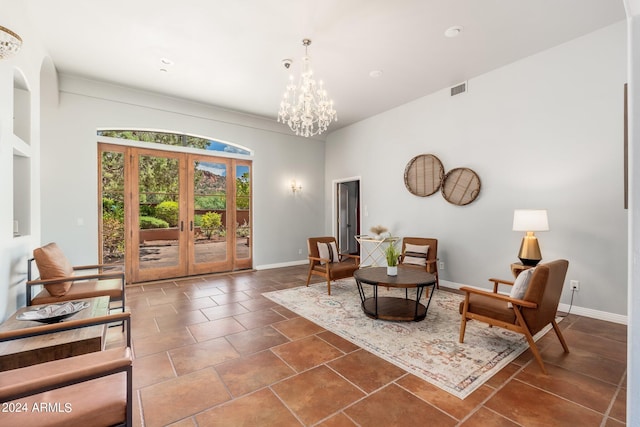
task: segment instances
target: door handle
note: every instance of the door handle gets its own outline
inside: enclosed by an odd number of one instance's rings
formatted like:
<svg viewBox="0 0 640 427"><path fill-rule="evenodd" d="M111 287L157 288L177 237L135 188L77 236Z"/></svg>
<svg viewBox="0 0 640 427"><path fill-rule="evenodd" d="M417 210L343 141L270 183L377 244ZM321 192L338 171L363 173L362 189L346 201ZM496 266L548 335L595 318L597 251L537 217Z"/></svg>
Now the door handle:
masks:
<svg viewBox="0 0 640 427"><path fill-rule="evenodd" d="M190 221L190 231L193 231L193 221Z"/></svg>
<svg viewBox="0 0 640 427"><path fill-rule="evenodd" d="M184 231L184 223L185 222L181 221L180 226L180 230L181 232Z"/></svg>

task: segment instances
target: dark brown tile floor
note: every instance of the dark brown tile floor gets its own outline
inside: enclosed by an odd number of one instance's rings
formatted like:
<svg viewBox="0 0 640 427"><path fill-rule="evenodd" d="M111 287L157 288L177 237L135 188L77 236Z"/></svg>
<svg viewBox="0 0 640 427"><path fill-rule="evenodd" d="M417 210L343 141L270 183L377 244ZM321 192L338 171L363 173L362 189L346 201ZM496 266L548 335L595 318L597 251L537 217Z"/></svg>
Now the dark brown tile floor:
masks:
<svg viewBox="0 0 640 427"><path fill-rule="evenodd" d="M417 425L446 426L625 426L626 366L626 326L572 315L559 323L572 353L565 354L552 331L538 342L550 375L543 375L528 351L503 369L466 399L461 400L404 371L263 297L262 292L304 285L306 277L306 266L193 278L128 287L127 302L132 314L133 343L136 359L134 363L134 425L155 426L394 426ZM110 331L110 345L118 345L117 327Z"/></svg>

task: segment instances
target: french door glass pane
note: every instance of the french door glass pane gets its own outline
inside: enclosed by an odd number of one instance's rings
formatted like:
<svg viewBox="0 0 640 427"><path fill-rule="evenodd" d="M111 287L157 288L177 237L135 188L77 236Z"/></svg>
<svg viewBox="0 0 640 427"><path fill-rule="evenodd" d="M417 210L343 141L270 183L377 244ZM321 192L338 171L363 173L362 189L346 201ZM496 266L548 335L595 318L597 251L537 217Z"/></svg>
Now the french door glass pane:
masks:
<svg viewBox="0 0 640 427"><path fill-rule="evenodd" d="M248 259L251 255L250 247L251 229L250 225L251 221L250 215L251 209L251 192L250 171L248 165L236 165L236 218L237 222L236 227L236 257L239 259Z"/></svg>
<svg viewBox="0 0 640 427"><path fill-rule="evenodd" d="M125 234L124 219L125 215L124 206L124 153L120 152L102 152L101 159L101 174L102 216L102 264L120 264L124 263L125 244Z"/></svg>
<svg viewBox="0 0 640 427"><path fill-rule="evenodd" d="M227 260L227 190L227 167L225 163L208 162L196 160L193 164L194 172L194 193L193 216L195 224L194 252L195 256L194 262L198 264L202 263L221 262Z"/></svg>
<svg viewBox="0 0 640 427"><path fill-rule="evenodd" d="M140 155L139 160L138 174L139 186L139 265L141 270L146 269L177 266L179 262L179 250L178 243L180 230L179 207L179 159L156 156Z"/></svg>

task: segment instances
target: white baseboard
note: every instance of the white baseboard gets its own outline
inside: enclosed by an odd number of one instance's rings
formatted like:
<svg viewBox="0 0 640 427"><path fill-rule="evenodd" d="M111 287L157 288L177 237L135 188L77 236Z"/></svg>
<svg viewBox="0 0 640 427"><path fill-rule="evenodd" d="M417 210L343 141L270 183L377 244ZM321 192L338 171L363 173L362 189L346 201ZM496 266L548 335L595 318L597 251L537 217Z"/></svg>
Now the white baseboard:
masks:
<svg viewBox="0 0 640 427"><path fill-rule="evenodd" d="M256 270L265 270L285 267L296 266L301 265L308 264L309 261L306 259L302 260L271 264L260 265L255 267Z"/></svg>
<svg viewBox="0 0 640 427"><path fill-rule="evenodd" d="M625 315L616 314L577 306L573 305L571 309L570 313L586 317L627 325L628 317ZM440 286L457 290L461 287L466 285L448 281L440 280ZM569 304L560 303L558 309L558 310L566 313L569 309Z"/></svg>
<svg viewBox="0 0 640 427"><path fill-rule="evenodd" d="M628 317L625 315L616 314L587 308L580 307L573 305L570 310L570 313L578 315L621 324L628 325ZM558 308L560 312L561 311L566 313L569 309L570 306L567 304L560 303Z"/></svg>

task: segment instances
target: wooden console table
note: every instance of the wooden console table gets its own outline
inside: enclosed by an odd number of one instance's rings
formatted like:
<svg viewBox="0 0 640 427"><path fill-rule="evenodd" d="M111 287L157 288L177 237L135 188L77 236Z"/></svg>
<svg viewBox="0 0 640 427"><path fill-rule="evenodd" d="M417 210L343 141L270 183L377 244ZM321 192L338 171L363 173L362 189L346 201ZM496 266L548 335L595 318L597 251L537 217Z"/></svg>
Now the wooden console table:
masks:
<svg viewBox="0 0 640 427"><path fill-rule="evenodd" d="M14 369L54 360L102 350L104 349L106 324L82 328L33 337L14 340L0 343L0 371ZM103 296L78 301L88 301L90 305L67 319L83 319L107 315L109 311L109 296ZM0 325L0 332L15 330L42 325L41 322L17 320L16 316L26 311L36 309L42 306L29 306L21 309Z"/></svg>

